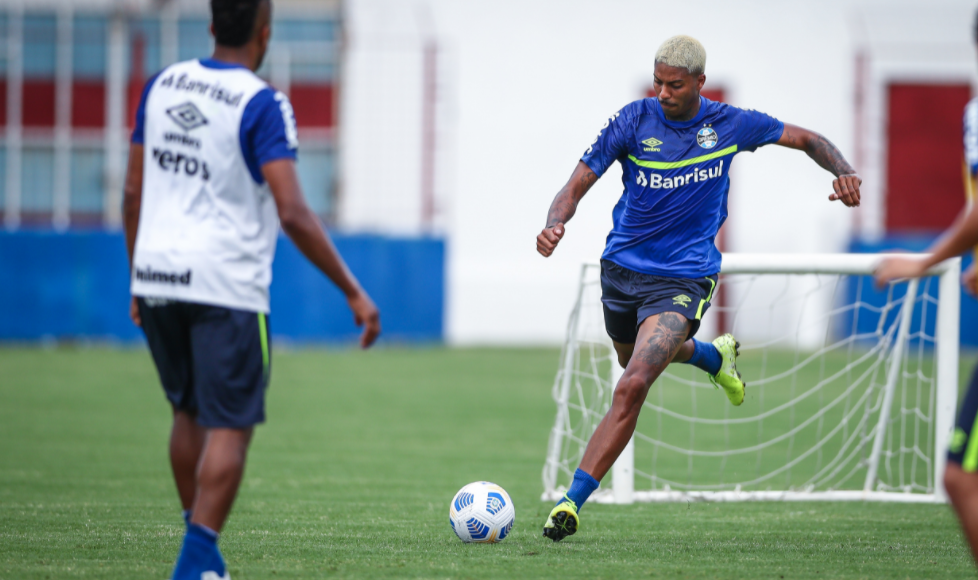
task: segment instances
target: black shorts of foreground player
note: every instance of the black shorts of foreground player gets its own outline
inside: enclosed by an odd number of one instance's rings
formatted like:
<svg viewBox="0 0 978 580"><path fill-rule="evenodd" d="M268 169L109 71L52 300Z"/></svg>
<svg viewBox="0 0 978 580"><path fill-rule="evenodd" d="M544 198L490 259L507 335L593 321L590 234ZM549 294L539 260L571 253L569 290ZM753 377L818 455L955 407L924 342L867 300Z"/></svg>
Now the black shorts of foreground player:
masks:
<svg viewBox="0 0 978 580"><path fill-rule="evenodd" d="M817 133L782 122L767 115L713 102L699 95L705 81L706 52L698 41L683 35L666 40L655 55L654 86L658 96L630 103L606 122L551 205L545 227L537 237L537 251L546 258L553 254L582 198L614 161L622 164L624 192L613 212L613 225L602 259L602 288L606 325L624 373L616 386L612 406L591 437L567 495L552 509L543 534L557 542L578 529L580 509L630 440L650 386L670 363L688 363L703 369L737 406L743 401L745 385L736 369L737 341L727 334L707 344L693 338L709 303L722 258L713 241L727 216L726 202L729 189L729 169L735 154L772 144L800 150L835 176L828 199L854 208L860 204L860 178L834 145Z"/></svg>
<svg viewBox="0 0 978 580"><path fill-rule="evenodd" d="M132 275L131 318L142 326L174 417L169 444L170 461L187 528L172 576L173 580L227 580L229 576L217 540L236 499L254 426L265 421L265 394L271 371L269 296L271 266L280 225L304 255L345 293L356 324L364 326L360 346L369 347L380 333L379 311L340 258L317 217L305 203L295 168L297 134L290 101L255 75L264 57L271 33L270 0L210 0L215 49L211 58L172 64L146 84L136 116L125 183L124 221ZM170 139L174 132L193 135L193 139Z"/></svg>

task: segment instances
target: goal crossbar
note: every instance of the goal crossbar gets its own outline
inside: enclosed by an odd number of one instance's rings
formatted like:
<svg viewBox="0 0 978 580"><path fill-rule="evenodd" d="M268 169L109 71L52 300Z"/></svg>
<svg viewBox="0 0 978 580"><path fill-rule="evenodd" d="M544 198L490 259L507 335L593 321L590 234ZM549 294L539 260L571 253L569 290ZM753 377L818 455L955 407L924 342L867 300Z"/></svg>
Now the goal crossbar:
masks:
<svg viewBox="0 0 978 580"><path fill-rule="evenodd" d="M948 498L941 482L946 460L946 450L952 429L957 400L960 296L958 281L960 274L960 258L955 258L933 266L925 276L936 276L939 296L933 340L934 344L935 406L933 410L933 437L932 488L926 493L876 490L875 486L902 357L910 339L910 328L917 297L917 280L908 283L906 295L899 299L899 313L896 330L888 338L892 341L881 400L868 435L872 442L872 450L866 463L867 473L862 490L741 490L739 484L736 489L711 491L662 489L658 490L635 490L634 436L612 468L612 486L603 485L592 500L601 503L712 501L888 501L914 503L944 503ZM871 275L882 259L891 256L912 256L906 254L724 254L720 274L727 275ZM564 489L556 487L563 434L568 418L568 407L581 403L570 401L571 372L574 364L575 339L585 298L583 289L588 272L600 267L594 264L584 264L581 273L581 285L568 325L568 339L562 357L562 370L554 387L557 415L548 448L548 455L543 474L545 488L542 499L556 502L562 495ZM617 364L611 364L609 382L615 386L623 371Z"/></svg>

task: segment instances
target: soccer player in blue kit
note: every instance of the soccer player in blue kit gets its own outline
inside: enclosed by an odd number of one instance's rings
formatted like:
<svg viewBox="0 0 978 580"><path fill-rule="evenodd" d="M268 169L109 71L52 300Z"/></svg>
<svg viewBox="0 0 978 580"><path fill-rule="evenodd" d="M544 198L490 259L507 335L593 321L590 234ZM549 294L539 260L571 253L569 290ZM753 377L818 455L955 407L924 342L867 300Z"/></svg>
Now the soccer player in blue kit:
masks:
<svg viewBox="0 0 978 580"><path fill-rule="evenodd" d="M271 30L271 0L210 0L215 48L211 58L174 63L147 82L136 115L125 184L124 221L131 266L132 318L143 330L173 415L169 449L171 465L187 528L172 576L173 580L228 580L229 575L218 547L218 536L229 514L242 479L247 452L255 426L265 421L265 393L271 373L269 294L271 267L280 226L305 256L343 292L357 324L364 327L360 346L369 348L380 332L379 311L345 264L304 199L295 168L298 139L293 110L286 95L276 91L255 74L267 51Z"/></svg>
<svg viewBox="0 0 978 580"><path fill-rule="evenodd" d="M615 389L612 406L591 437L568 492L549 514L542 534L556 542L578 531L579 511L629 441L651 384L671 362L691 364L707 372L715 386L722 387L733 405L742 405L746 387L735 367L739 344L728 333L708 344L693 339L710 304L722 258L713 241L726 218L730 168L734 155L773 143L802 151L835 176L830 201L838 200L849 207L859 206L861 180L839 150L821 135L760 113L711 101L699 95L705 81L706 50L696 39L679 35L666 40L655 54L654 85L658 97L631 102L607 121L550 207L546 226L537 237L537 251L545 257L552 255L581 199L615 160L622 164L624 192L613 211L613 224L602 258L601 282L605 324L624 372Z"/></svg>

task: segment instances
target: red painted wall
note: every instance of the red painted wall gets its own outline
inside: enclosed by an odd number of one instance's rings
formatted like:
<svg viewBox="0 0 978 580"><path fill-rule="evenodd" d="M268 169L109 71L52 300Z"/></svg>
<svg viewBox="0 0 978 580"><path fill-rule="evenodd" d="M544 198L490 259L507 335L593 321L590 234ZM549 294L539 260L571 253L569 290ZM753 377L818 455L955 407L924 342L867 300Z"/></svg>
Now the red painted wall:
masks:
<svg viewBox="0 0 978 580"><path fill-rule="evenodd" d="M335 122L333 101L334 91L332 85L324 84L305 84L293 83L290 88L290 100L294 109L297 126L302 127L333 127Z"/></svg>
<svg viewBox="0 0 978 580"><path fill-rule="evenodd" d="M44 127L49 128L54 126L55 112L55 84L53 80L43 80L25 79L23 84L22 123L24 127Z"/></svg>
<svg viewBox="0 0 978 580"><path fill-rule="evenodd" d="M962 119L964 108L971 97L971 87L966 85L891 84L888 89L889 100L887 146L886 231L942 230L949 226L964 205L962 174L963 151L962 136Z"/></svg>
<svg viewBox="0 0 978 580"><path fill-rule="evenodd" d="M101 81L74 81L72 91L72 126L80 128L102 128L105 124L105 83Z"/></svg>

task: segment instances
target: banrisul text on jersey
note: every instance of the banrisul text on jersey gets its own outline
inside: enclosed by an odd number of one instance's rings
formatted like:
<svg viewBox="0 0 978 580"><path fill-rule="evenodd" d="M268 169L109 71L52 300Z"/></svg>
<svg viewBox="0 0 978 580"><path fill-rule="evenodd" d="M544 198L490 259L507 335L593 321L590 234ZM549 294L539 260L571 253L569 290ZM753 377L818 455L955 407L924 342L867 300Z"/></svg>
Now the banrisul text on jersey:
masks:
<svg viewBox="0 0 978 580"><path fill-rule="evenodd" d="M679 187L691 183L698 183L709 179L718 178L723 175L723 161L721 160L718 166L713 168L705 169L694 168L691 172L675 177L665 177L661 174L650 171L647 179L644 170L639 170L636 183L641 186L647 186L655 189Z"/></svg>
<svg viewBox="0 0 978 580"><path fill-rule="evenodd" d="M656 98L641 99L626 106L607 121L581 159L599 177L616 161L622 165L624 191L613 211L613 229L609 234L603 258L634 271L654 275L682 278L696 278L719 273L721 256L713 241L727 216L728 174L734 155L778 141L783 131L783 123L767 115L714 102L701 97L699 111L695 118L682 122L667 120Z"/></svg>

